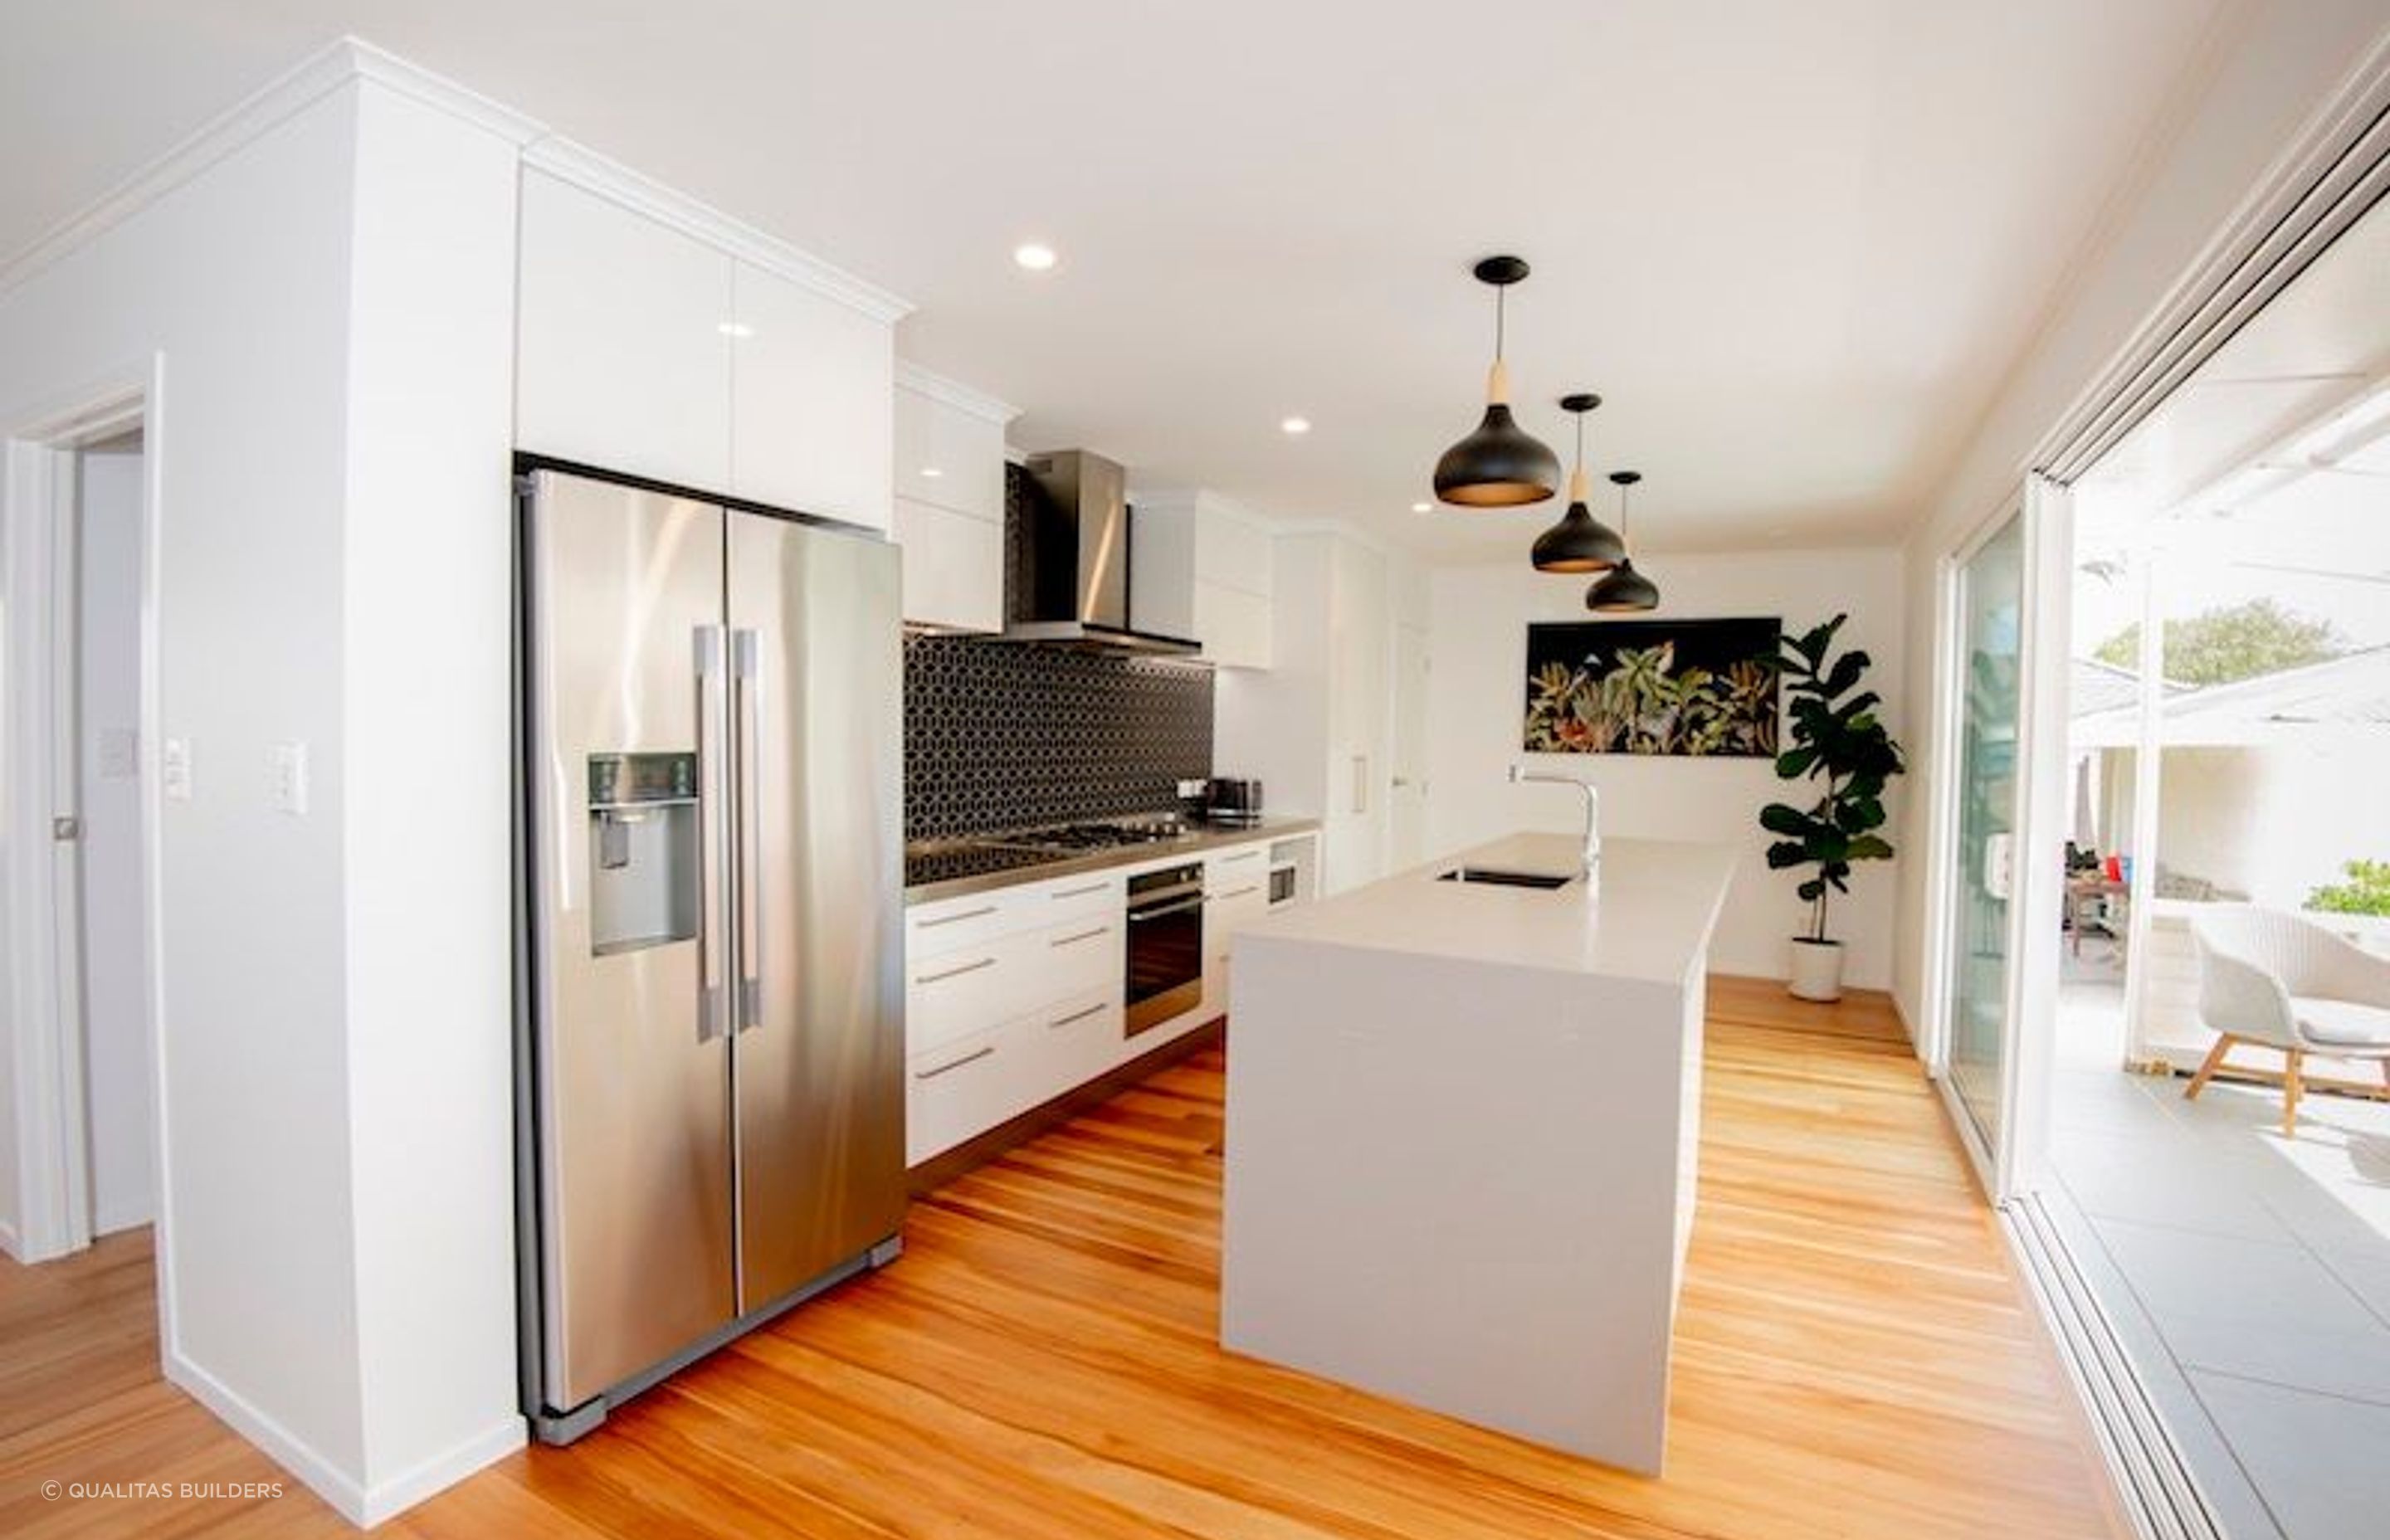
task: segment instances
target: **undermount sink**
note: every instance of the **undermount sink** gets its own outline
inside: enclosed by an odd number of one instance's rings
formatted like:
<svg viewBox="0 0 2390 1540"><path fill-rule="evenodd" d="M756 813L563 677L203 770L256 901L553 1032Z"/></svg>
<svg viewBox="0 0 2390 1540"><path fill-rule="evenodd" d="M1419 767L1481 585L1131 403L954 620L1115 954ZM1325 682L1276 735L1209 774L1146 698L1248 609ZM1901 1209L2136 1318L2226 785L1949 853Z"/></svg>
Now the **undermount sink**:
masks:
<svg viewBox="0 0 2390 1540"><path fill-rule="evenodd" d="M1436 880L1496 885L1540 890L1555 890L1577 879L1575 874L1557 874L1481 866L1463 866L1442 873Z"/></svg>

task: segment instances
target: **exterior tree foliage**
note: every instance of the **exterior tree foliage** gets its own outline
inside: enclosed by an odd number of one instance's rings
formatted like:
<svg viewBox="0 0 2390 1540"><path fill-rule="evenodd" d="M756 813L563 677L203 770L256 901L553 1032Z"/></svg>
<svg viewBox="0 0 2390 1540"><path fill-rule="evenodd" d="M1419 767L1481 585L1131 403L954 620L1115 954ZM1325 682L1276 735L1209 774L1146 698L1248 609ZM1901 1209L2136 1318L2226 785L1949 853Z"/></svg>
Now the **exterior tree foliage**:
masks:
<svg viewBox="0 0 2390 1540"><path fill-rule="evenodd" d="M2343 864L2345 882L2314 888L2304 905L2310 911L2390 917L2390 862L2356 859Z"/></svg>
<svg viewBox="0 0 2390 1540"><path fill-rule="evenodd" d="M2205 686L2225 684L2332 660L2348 651L2347 641L2329 622L2298 614L2267 596L2236 605L2211 609L2186 620L2165 622L2162 634L2164 676L2183 685ZM2107 639L2093 653L2098 661L2130 670L2139 668L2139 628L2138 622Z"/></svg>
<svg viewBox="0 0 2390 1540"><path fill-rule="evenodd" d="M1829 893L1844 892L1855 861L1889 858L1895 848L1876 832L1887 822L1883 798L1889 780L1905 770L1904 756L1877 714L1882 699L1873 690L1856 691L1872 660L1858 648L1830 657L1834 639L1848 615L1839 615L1796 637L1785 635L1778 666L1788 687L1791 743L1775 763L1780 778L1811 782L1819 793L1807 808L1771 802L1760 814L1762 828L1780 837L1767 852L1770 868L1814 867L1816 874L1801 882L1797 892L1812 905L1810 940L1826 942Z"/></svg>

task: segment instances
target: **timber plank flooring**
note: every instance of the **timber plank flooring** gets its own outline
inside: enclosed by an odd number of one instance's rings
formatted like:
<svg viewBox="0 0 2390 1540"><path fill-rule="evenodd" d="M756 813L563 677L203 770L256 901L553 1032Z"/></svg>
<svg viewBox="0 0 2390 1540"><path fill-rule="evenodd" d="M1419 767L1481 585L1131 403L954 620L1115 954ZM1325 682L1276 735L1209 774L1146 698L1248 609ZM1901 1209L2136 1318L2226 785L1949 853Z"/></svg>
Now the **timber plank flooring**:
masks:
<svg viewBox="0 0 2390 1540"><path fill-rule="evenodd" d="M1740 1539L1826 1535L1905 1539L2122 1536L2090 1441L1945 1117L1882 996L1809 1007L1763 981L1711 981L1700 1200L1678 1321L1666 1477L1636 1477L1218 1350L1215 1325L1225 1059L1201 1053L917 1201L903 1260L724 1350L622 1410L572 1450L526 1449L381 1529L423 1540L522 1534L581 1540L695 1534L1030 1539L1233 1536L1242 1540ZM134 1232L41 1269L0 1262L0 1534L341 1534L339 1517L158 1377L148 1238ZM283 1482L286 1496L260 1502L43 1499L43 1481Z"/></svg>

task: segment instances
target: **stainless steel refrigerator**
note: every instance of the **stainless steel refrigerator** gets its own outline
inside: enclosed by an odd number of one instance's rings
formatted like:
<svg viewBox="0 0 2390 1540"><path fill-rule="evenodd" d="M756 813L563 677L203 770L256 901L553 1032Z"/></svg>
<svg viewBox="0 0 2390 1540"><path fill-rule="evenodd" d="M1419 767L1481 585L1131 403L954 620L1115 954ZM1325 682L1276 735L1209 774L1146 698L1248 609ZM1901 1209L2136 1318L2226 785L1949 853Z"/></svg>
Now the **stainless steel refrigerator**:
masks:
<svg viewBox="0 0 2390 1540"><path fill-rule="evenodd" d="M605 1409L788 1304L893 1254L904 1208L900 635L897 550L872 533L739 509L549 468L520 477L522 1026L519 1038L524 1226L524 1404L541 1438L565 1443L602 1419Z"/></svg>

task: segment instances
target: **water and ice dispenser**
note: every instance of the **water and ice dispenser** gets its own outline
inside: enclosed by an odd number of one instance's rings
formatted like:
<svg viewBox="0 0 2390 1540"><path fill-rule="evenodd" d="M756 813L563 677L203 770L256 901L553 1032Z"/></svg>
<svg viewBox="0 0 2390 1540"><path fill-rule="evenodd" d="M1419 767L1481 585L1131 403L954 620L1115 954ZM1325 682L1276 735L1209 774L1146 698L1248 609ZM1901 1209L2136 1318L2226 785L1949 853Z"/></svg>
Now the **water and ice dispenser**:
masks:
<svg viewBox="0 0 2390 1540"><path fill-rule="evenodd" d="M610 753L588 757L588 816L591 950L607 956L696 937L700 912L700 827L696 755L692 753Z"/></svg>

